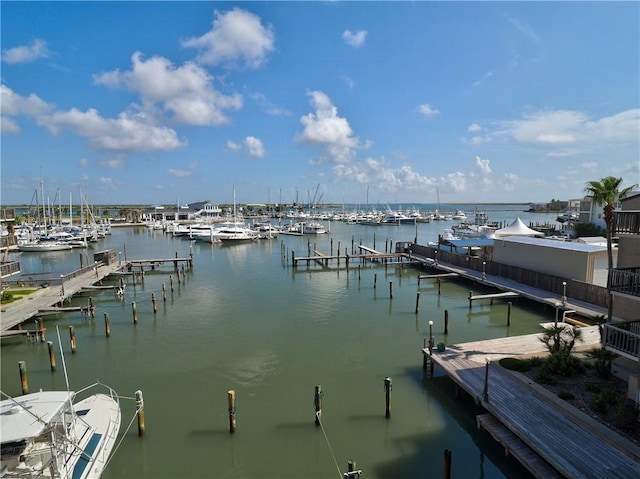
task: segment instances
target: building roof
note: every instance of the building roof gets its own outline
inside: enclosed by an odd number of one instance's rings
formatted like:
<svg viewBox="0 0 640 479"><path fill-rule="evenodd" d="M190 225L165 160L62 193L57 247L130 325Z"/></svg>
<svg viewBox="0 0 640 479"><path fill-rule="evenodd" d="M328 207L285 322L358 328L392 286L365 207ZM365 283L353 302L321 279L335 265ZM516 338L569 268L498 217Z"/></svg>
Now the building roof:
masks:
<svg viewBox="0 0 640 479"><path fill-rule="evenodd" d="M585 252L593 252L606 251L606 246L581 243L573 241L565 241L541 238L518 236L512 236L498 239L508 243L512 243L532 245L537 245L543 247Z"/></svg>
<svg viewBox="0 0 640 479"><path fill-rule="evenodd" d="M483 247L488 247L494 245L494 240L490 238L479 238L477 239L464 239L446 240L445 243L450 245L456 248Z"/></svg>

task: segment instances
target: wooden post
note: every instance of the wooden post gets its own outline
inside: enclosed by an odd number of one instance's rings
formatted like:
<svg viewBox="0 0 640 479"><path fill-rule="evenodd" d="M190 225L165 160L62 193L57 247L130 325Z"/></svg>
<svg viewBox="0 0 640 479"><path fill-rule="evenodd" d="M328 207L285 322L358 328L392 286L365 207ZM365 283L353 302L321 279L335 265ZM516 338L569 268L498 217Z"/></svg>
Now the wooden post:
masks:
<svg viewBox="0 0 640 479"><path fill-rule="evenodd" d="M52 372L56 370L56 365L54 351L53 346L53 342L51 341L47 341L49 356L51 370Z"/></svg>
<svg viewBox="0 0 640 479"><path fill-rule="evenodd" d="M451 477L452 455L452 451L447 449L445 449L444 454L444 478L446 479L450 479Z"/></svg>
<svg viewBox="0 0 640 479"><path fill-rule="evenodd" d="M163 302L166 302L166 287L165 283L162 283L162 294Z"/></svg>
<svg viewBox="0 0 640 479"><path fill-rule="evenodd" d="M73 325L70 325L69 328L71 347L71 352L74 353L76 352L76 341L75 330Z"/></svg>
<svg viewBox="0 0 640 479"><path fill-rule="evenodd" d="M392 382L390 377L386 377L384 381L385 397L386 400L385 417L388 418L390 417L391 409L390 393L392 386Z"/></svg>
<svg viewBox="0 0 640 479"><path fill-rule="evenodd" d="M423 339L423 371L426 372L428 363L428 358L426 354L424 354L424 349L428 348L427 347L427 339L425 336Z"/></svg>
<svg viewBox="0 0 640 479"><path fill-rule="evenodd" d="M442 294L441 293L441 279L439 278L437 278L437 281L438 295Z"/></svg>
<svg viewBox="0 0 640 479"><path fill-rule="evenodd" d="M39 330L38 333L39 338L41 342L45 342L45 332L44 323L42 318L39 318L38 323Z"/></svg>
<svg viewBox="0 0 640 479"><path fill-rule="evenodd" d="M361 278L361 267L359 264L358 269L358 279L360 282Z"/></svg>
<svg viewBox="0 0 640 479"><path fill-rule="evenodd" d="M22 391L22 394L25 395L29 393L28 380L26 366L26 362L24 361L19 361L18 363L20 375Z"/></svg>
<svg viewBox="0 0 640 479"><path fill-rule="evenodd" d="M444 334L448 334L449 315L449 314L448 310L445 310L444 313Z"/></svg>
<svg viewBox="0 0 640 479"><path fill-rule="evenodd" d="M375 291L377 284L377 273L375 273L374 276L374 282L373 287Z"/></svg>
<svg viewBox="0 0 640 479"><path fill-rule="evenodd" d="M315 414L315 425L318 426L320 425L320 420L322 405L322 394L320 385L316 385L315 388L314 398Z"/></svg>
<svg viewBox="0 0 640 479"><path fill-rule="evenodd" d="M136 304L134 300L132 303L132 309L133 323L136 324L138 319L137 314Z"/></svg>
<svg viewBox="0 0 640 479"><path fill-rule="evenodd" d="M419 290L416 294L415 312L417 315L419 311L420 294Z"/></svg>
<svg viewBox="0 0 640 479"><path fill-rule="evenodd" d="M472 298L473 292L471 291L469 291L468 297L469 305L469 309L473 308L472 307Z"/></svg>
<svg viewBox="0 0 640 479"><path fill-rule="evenodd" d="M393 299L393 283L391 280L389 283L389 289L390 299Z"/></svg>
<svg viewBox="0 0 640 479"><path fill-rule="evenodd" d="M109 316L108 312L105 312L104 315L105 329L105 333L106 337L110 337L110 327Z"/></svg>
<svg viewBox="0 0 640 479"><path fill-rule="evenodd" d="M229 423L229 429L230 433L235 432L236 428L236 422L235 401L236 397L235 394L235 390L228 390L228 401Z"/></svg>
<svg viewBox="0 0 640 479"><path fill-rule="evenodd" d="M507 305L507 326L510 326L511 312L512 302L508 302Z"/></svg>
<svg viewBox="0 0 640 479"><path fill-rule="evenodd" d="M291 253L291 258L292 264L295 268L296 265L295 256L295 251L292 250Z"/></svg>
<svg viewBox="0 0 640 479"><path fill-rule="evenodd" d="M151 295L153 310L154 315L157 311L157 307L155 293L152 293Z"/></svg>
<svg viewBox="0 0 640 479"><path fill-rule="evenodd" d="M138 436L144 436L146 429L145 422L144 407L144 403L143 394L141 390L136 390L135 395L136 407L138 419Z"/></svg>
<svg viewBox="0 0 640 479"><path fill-rule="evenodd" d="M91 296L88 298L89 306L89 314L91 317L95 317L95 308L93 303L93 299Z"/></svg>
<svg viewBox="0 0 640 479"><path fill-rule="evenodd" d="M169 276L170 285L170 289L173 294L174 291L174 284L172 275Z"/></svg>
<svg viewBox="0 0 640 479"><path fill-rule="evenodd" d="M121 290L124 291L125 286L124 285L124 280L121 276L119 280L119 285Z"/></svg>

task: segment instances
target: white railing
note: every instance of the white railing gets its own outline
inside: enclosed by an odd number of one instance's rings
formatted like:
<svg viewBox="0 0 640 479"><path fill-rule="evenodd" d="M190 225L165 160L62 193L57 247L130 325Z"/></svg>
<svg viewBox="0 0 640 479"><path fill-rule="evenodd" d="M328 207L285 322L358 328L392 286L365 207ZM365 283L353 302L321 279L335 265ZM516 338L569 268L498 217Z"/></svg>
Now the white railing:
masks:
<svg viewBox="0 0 640 479"><path fill-rule="evenodd" d="M603 345L607 348L615 352L619 353L636 360L640 360L640 334L627 329L635 323L620 323L616 325L608 323L604 325L603 338ZM619 327L624 325L626 327ZM637 328L632 328L636 330Z"/></svg>

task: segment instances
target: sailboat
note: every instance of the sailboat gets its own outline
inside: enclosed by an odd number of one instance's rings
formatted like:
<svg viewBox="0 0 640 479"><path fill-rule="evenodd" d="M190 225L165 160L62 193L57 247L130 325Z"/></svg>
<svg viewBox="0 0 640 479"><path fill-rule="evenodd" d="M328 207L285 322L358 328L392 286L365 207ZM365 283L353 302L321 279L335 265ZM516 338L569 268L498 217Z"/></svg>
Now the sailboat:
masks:
<svg viewBox="0 0 640 479"><path fill-rule="evenodd" d="M210 242L237 243L254 241L254 240L258 239L258 232L252 229L242 220L238 217L236 209L236 191L234 186L233 191L233 216L231 220L220 223L220 225L212 230L210 236Z"/></svg>

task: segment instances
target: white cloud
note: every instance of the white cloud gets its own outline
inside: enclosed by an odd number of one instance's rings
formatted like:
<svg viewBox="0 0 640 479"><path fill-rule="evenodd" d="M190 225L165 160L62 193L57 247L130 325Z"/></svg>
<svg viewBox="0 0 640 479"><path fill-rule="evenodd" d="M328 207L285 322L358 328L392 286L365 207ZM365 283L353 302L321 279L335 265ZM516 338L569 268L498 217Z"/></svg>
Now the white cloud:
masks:
<svg viewBox="0 0 640 479"><path fill-rule="evenodd" d="M582 168L589 169L593 169L597 168L598 164L595 162L585 162L580 165Z"/></svg>
<svg viewBox="0 0 640 479"><path fill-rule="evenodd" d="M263 144L261 140L252 136L247 136L244 141L244 144L248 151L251 157L260 158L264 157L265 153L265 149Z"/></svg>
<svg viewBox="0 0 640 479"><path fill-rule="evenodd" d="M423 115L428 118L438 115L440 112L430 104L422 104L418 106L418 111Z"/></svg>
<svg viewBox="0 0 640 479"><path fill-rule="evenodd" d="M79 167L84 168L88 166L88 159L84 158L80 158L77 163Z"/></svg>
<svg viewBox="0 0 640 479"><path fill-rule="evenodd" d="M2 50L2 61L9 64L29 63L37 60L41 58L48 58L50 55L46 42L40 39L36 39L29 44L30 45L16 47L8 49Z"/></svg>
<svg viewBox="0 0 640 479"><path fill-rule="evenodd" d="M304 125L304 129L297 139L303 142L318 145L324 148L324 156L314 161L318 163L346 163L352 159L359 144L359 139L353 136L353 132L346 119L338 116L337 108L332 103L327 95L319 91L313 91L308 93L311 98L310 102L315 111L300 118L300 122Z"/></svg>
<svg viewBox="0 0 640 479"><path fill-rule="evenodd" d="M227 148L231 150L236 151L240 150L242 147L243 146L239 144L232 141L233 140L228 140L226 144Z"/></svg>
<svg viewBox="0 0 640 479"><path fill-rule="evenodd" d="M342 37L346 44L356 48L363 46L366 40L367 31L361 30L355 33L349 30L345 30L342 35Z"/></svg>
<svg viewBox="0 0 640 479"><path fill-rule="evenodd" d="M497 133L509 136L520 142L547 145L564 145L580 143L620 142L638 142L638 126L640 119L640 109L631 109L610 116L595 120L590 119L586 114L580 112L564 110L546 111L540 111L525 115L522 119L503 122Z"/></svg>
<svg viewBox="0 0 640 479"><path fill-rule="evenodd" d="M169 176L175 177L178 178L184 178L193 176L193 173L190 171L174 169L169 169L168 172Z"/></svg>
<svg viewBox="0 0 640 479"><path fill-rule="evenodd" d="M105 119L94 109L90 109L84 112L72 107L72 110L56 112L40 121L53 133L57 134L60 130L68 128L80 136L88 138L89 143L94 149L118 152L129 152L151 150L160 150L169 151L185 145L178 140L176 132L170 128L150 125L136 117L132 117L125 113L120 114L116 119Z"/></svg>
<svg viewBox="0 0 640 479"><path fill-rule="evenodd" d="M579 151L575 149L560 149L562 150L557 150L548 152L545 156L553 158L558 158L571 157L575 156L579 154Z"/></svg>
<svg viewBox="0 0 640 479"><path fill-rule="evenodd" d="M264 27L259 16L237 7L229 11L222 13L216 10L211 30L199 37L189 39L182 42L182 47L192 47L201 49L197 59L200 63L212 65L244 65L250 68L258 68L265 63L267 54L274 49L274 34L271 26Z"/></svg>
<svg viewBox="0 0 640 479"><path fill-rule="evenodd" d="M478 132L482 130L482 127L476 123L472 123L468 128L467 131L473 133Z"/></svg>
<svg viewBox="0 0 640 479"><path fill-rule="evenodd" d="M25 116L30 118L37 119L53 110L53 106L48 104L36 95L32 94L27 97L20 96L4 84L0 86L1 121L1 133L19 133L20 127L13 117L20 116Z"/></svg>
<svg viewBox="0 0 640 479"><path fill-rule="evenodd" d="M261 93L252 93L251 98L255 100L266 113L273 116L282 116L286 117L292 115L292 112L274 105Z"/></svg>
<svg viewBox="0 0 640 479"><path fill-rule="evenodd" d="M143 101L143 108L147 114L153 114L156 104L160 104L163 110L169 113L174 121L185 124L202 126L207 125L219 125L229 122L225 110L242 108L242 97L238 94L227 96L217 91L213 86L213 79L206 70L190 61L177 68L164 57L153 57L145 61L139 51L132 54L132 70L122 73L117 70L94 75L95 83L114 88L122 88L140 95Z"/></svg>
<svg viewBox="0 0 640 479"><path fill-rule="evenodd" d="M486 159L482 159L478 156L476 156L475 159L475 164L478 169L484 174L490 174L492 171L490 167L490 160Z"/></svg>

